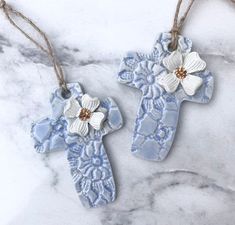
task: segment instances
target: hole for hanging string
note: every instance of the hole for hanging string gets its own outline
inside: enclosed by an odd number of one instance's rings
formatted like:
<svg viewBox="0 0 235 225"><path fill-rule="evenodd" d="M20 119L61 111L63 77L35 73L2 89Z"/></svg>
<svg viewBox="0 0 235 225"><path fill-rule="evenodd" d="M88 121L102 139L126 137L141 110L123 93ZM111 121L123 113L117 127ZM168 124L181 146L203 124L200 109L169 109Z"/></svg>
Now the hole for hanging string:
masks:
<svg viewBox="0 0 235 225"><path fill-rule="evenodd" d="M178 44L178 35L179 31L178 28L173 28L170 32L172 36L171 42L168 44L168 50L169 52L173 52L173 51L177 50Z"/></svg>
<svg viewBox="0 0 235 225"><path fill-rule="evenodd" d="M65 88L62 87L61 92L61 96L65 99L69 99L71 96L71 91L69 89Z"/></svg>
<svg viewBox="0 0 235 225"><path fill-rule="evenodd" d="M71 92L68 90L66 90L62 89L61 92L61 96L65 99L69 99L71 96Z"/></svg>
<svg viewBox="0 0 235 225"><path fill-rule="evenodd" d="M171 41L168 45L168 51L171 52L175 51L177 48L177 47L173 47L173 45ZM178 44L176 45L178 46Z"/></svg>

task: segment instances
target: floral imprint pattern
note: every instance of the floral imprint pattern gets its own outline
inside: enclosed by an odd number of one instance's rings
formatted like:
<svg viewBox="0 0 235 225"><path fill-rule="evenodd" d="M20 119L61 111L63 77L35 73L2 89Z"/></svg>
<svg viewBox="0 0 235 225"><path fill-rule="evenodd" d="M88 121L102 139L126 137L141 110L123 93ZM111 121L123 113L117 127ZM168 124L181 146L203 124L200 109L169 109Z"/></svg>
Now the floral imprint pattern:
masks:
<svg viewBox="0 0 235 225"><path fill-rule="evenodd" d="M208 103L212 96L213 90L213 79L212 75L209 71L204 69L203 61L199 61L199 56L194 53L189 54L192 48L192 41L184 37L179 36L177 52L172 53L168 48L171 40L171 33L161 33L154 46L153 51L149 54L130 52L123 58L118 75L118 81L131 87L142 90L142 97L136 119L131 151L135 155L143 159L155 161L160 161L166 158L169 152L173 142L177 126L181 102L188 101L199 103ZM189 85L179 85L179 81L169 74L169 68L176 69L175 74L182 79L188 75L184 68L178 68L171 65L179 66L184 63L175 64L175 60L178 51L180 54L178 58L181 59L182 55L187 55L193 58L187 68L190 68L191 62L197 60L203 65L198 69L193 71L195 76L198 80L197 84L190 83ZM169 64L165 59L173 58L173 63Z"/></svg>
<svg viewBox="0 0 235 225"><path fill-rule="evenodd" d="M123 122L121 114L115 102L111 98L107 98L99 102L99 107L97 110L104 113L106 119L103 123L103 126L98 130L91 126L86 136L81 136L76 133L70 133L68 130L68 122L64 115L64 109L69 99L64 99L61 95L61 89L57 89L52 95L50 102L52 107L52 115L33 124L32 127L31 133L35 143L35 148L38 153L47 153L60 150L66 150L67 154L67 158L70 166L70 171L75 184L75 187L81 201L85 207L96 207L105 205L115 200L116 196L116 190L113 176L111 166L102 141L103 136L121 128ZM77 83L73 83L68 85L71 94L71 98L79 102L80 102L83 95L80 85Z"/></svg>

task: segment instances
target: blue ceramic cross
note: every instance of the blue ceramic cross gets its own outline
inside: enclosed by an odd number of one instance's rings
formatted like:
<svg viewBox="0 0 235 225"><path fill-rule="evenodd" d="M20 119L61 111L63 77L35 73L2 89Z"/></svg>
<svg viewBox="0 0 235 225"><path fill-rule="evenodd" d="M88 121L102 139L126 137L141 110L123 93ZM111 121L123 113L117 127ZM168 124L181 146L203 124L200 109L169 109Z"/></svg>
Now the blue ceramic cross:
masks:
<svg viewBox="0 0 235 225"><path fill-rule="evenodd" d="M157 82L158 78L166 73L167 73L166 68L163 66L162 61L165 57L170 55L171 53L168 48L171 41L171 37L170 33L162 33L159 37L154 46L154 48L151 54L146 54L131 52L126 55L122 61L118 78L120 82L132 87L140 89L143 95L141 101L135 124L132 148L133 154L139 157L147 160L158 161L165 159L172 145L176 131L181 103L186 100L188 101L200 103L206 103L211 99L213 91L213 78L210 72L206 70L195 74L203 79L203 85L197 90L196 94L189 97L179 85L178 89L172 94L166 92ZM184 54L190 52L192 47L192 41L180 35L178 42L178 49Z"/></svg>
<svg viewBox="0 0 235 225"><path fill-rule="evenodd" d="M61 89L57 89L52 95L50 101L52 108L52 116L43 119L33 125L31 130L32 136L35 142L35 148L38 153L47 153L59 150L67 150L67 158L69 162L71 174L75 183L75 187L80 199L84 206L89 207L95 207L104 205L115 200L116 192L112 171L102 140L103 136L120 128L123 122L121 114L115 102L110 97L100 102L100 109L106 112L106 121L105 121L102 129L97 131L92 128L91 127L88 135L84 137L70 134L67 130L67 123L63 114L64 109L67 99L64 99L61 94ZM83 94L80 86L78 83L68 84L71 95L79 101Z"/></svg>

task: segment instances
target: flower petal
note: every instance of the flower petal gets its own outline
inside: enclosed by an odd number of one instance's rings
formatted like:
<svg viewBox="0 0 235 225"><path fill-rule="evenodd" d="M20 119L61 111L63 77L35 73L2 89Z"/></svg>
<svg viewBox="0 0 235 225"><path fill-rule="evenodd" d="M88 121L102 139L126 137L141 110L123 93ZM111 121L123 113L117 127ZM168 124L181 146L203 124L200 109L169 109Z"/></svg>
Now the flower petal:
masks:
<svg viewBox="0 0 235 225"><path fill-rule="evenodd" d="M183 61L182 56L182 55L179 51L175 51L173 52L167 57L163 59L163 65L171 72L172 72L177 68L180 66L182 66Z"/></svg>
<svg viewBox="0 0 235 225"><path fill-rule="evenodd" d="M185 57L183 67L186 69L187 73L192 73L201 71L205 69L206 67L206 62L202 60L197 52L192 52L188 54Z"/></svg>
<svg viewBox="0 0 235 225"><path fill-rule="evenodd" d="M91 97L87 94L83 95L81 100L82 102L82 107L87 109L91 111L92 112L94 112L98 107L100 103L99 99L96 97L93 98Z"/></svg>
<svg viewBox="0 0 235 225"><path fill-rule="evenodd" d="M101 129L103 121L105 120L105 114L101 112L94 112L94 114L93 112L89 121L90 124L94 129L99 130Z"/></svg>
<svg viewBox="0 0 235 225"><path fill-rule="evenodd" d="M183 88L187 95L193 96L196 93L197 89L201 86L203 82L202 78L201 78L197 76L189 75L181 81L181 83L183 87Z"/></svg>
<svg viewBox="0 0 235 225"><path fill-rule="evenodd" d="M158 81L161 86L167 91L165 92L171 93L175 92L180 82L178 78L174 75L176 74L171 73L169 74L163 75Z"/></svg>
<svg viewBox="0 0 235 225"><path fill-rule="evenodd" d="M64 109L64 113L65 117L70 118L75 118L77 114L79 114L80 109L81 111L81 107L79 103L75 98L70 98L72 99L69 99Z"/></svg>
<svg viewBox="0 0 235 225"><path fill-rule="evenodd" d="M89 130L88 129L88 123L87 121L83 121L78 118L73 122L72 122L69 128L69 132L71 133L75 133L80 135L81 136L85 136L87 135Z"/></svg>

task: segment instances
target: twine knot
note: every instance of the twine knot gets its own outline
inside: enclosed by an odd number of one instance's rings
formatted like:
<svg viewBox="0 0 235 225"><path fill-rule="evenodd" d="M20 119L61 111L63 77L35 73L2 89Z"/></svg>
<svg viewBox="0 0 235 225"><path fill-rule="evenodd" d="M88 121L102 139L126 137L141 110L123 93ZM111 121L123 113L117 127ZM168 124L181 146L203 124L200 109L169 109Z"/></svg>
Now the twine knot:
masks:
<svg viewBox="0 0 235 225"><path fill-rule="evenodd" d="M178 36L180 32L180 27L174 26L173 27L170 32L171 34L171 41L169 45L170 50L176 50L178 43Z"/></svg>
<svg viewBox="0 0 235 225"><path fill-rule="evenodd" d="M180 19L178 18L179 16L181 5L183 0L178 0L178 5L177 3L176 11L175 13L173 26L170 32L172 37L171 38L171 43L169 45L170 50L176 50L178 45L178 35L179 35L185 20L195 0L191 0L191 1L188 6L185 12L181 18Z"/></svg>
<svg viewBox="0 0 235 225"><path fill-rule="evenodd" d="M179 29L180 31L179 27L173 27L170 32L173 33L179 33Z"/></svg>
<svg viewBox="0 0 235 225"><path fill-rule="evenodd" d="M6 4L5 0L0 0L0 8L4 8Z"/></svg>

